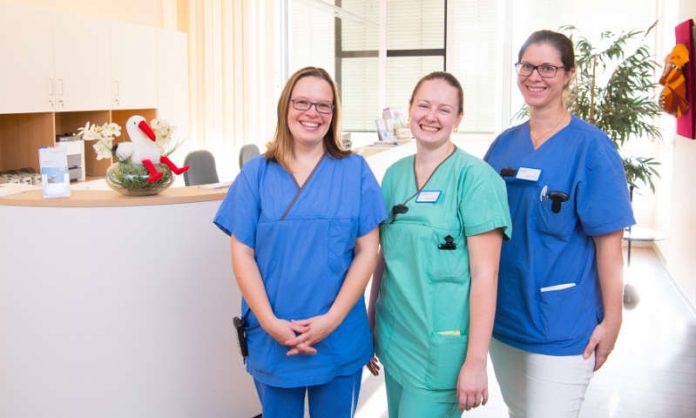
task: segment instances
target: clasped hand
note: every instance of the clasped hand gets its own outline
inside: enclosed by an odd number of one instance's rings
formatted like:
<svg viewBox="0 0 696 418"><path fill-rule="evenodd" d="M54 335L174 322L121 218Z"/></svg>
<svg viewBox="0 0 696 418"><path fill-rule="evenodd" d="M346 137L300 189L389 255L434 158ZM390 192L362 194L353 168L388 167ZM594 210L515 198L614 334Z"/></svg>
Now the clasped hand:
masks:
<svg viewBox="0 0 696 418"><path fill-rule="evenodd" d="M315 316L311 318L299 320L292 320L276 319L267 331L279 344L290 347L287 353L288 357L300 354L313 355L318 352L313 346L327 337L339 325L327 314Z"/></svg>

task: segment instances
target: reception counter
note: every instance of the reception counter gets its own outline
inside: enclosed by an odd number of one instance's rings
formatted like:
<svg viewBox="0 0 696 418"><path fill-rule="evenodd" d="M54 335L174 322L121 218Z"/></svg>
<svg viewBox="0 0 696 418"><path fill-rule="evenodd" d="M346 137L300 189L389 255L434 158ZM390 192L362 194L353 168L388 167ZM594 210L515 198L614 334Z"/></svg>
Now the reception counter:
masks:
<svg viewBox="0 0 696 418"><path fill-rule="evenodd" d="M43 199L38 190L0 198L0 418L128 418L252 417L260 412L252 381L244 370L231 320L239 311L240 295L231 271L228 238L212 224L213 217L226 191L189 187L168 190L157 196L129 198L110 191L73 191L70 199Z"/></svg>
<svg viewBox="0 0 696 418"><path fill-rule="evenodd" d="M44 199L40 190L33 190L6 196L0 196L0 205L11 206L38 207L117 207L154 206L192 203L211 201L220 201L225 195L227 188L210 188L202 186L185 187L171 188L153 196L144 196L138 197L124 196L111 190L72 190L69 198L54 198Z"/></svg>
<svg viewBox="0 0 696 418"><path fill-rule="evenodd" d="M240 293L232 276L228 238L211 223L226 190L195 187L172 188L152 197L125 197L109 190L73 190L69 199L43 199L39 190L0 197L0 417L17 418L249 418L261 413L252 379L245 373L231 319L240 312ZM414 144L368 153L367 159L379 181L388 165L415 150Z"/></svg>

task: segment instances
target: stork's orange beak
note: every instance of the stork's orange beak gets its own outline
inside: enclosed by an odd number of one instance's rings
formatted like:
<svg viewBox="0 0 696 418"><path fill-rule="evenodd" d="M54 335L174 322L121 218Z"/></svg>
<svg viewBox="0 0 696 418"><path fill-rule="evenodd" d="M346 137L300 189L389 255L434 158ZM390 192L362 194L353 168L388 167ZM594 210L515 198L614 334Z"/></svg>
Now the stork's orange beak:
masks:
<svg viewBox="0 0 696 418"><path fill-rule="evenodd" d="M145 120L142 120L138 125L139 127L153 142L156 141L156 136L149 125Z"/></svg>

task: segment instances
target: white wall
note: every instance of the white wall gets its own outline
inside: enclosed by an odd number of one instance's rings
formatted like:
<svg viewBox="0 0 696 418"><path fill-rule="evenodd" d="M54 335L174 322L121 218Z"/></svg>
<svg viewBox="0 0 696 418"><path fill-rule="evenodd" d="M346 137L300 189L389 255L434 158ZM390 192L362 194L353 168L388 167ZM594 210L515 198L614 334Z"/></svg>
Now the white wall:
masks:
<svg viewBox="0 0 696 418"><path fill-rule="evenodd" d="M667 145L671 147L664 153L672 156L672 169L668 175L666 187L666 199L659 199L659 205L658 209L663 215L659 226L667 231L668 239L658 243L658 248L665 260L668 271L684 292L692 306L696 308L696 187L694 183L694 169L696 165L696 141L679 136L672 129ZM696 19L696 3L692 0L678 0L678 17L677 22L682 22L688 19ZM669 44L669 38L664 40ZM674 43L674 37L670 40Z"/></svg>
<svg viewBox="0 0 696 418"><path fill-rule="evenodd" d="M116 1L110 0L10 0L8 2L50 8L74 14L99 18L173 29L171 25L171 19L176 19L176 0L120 0Z"/></svg>

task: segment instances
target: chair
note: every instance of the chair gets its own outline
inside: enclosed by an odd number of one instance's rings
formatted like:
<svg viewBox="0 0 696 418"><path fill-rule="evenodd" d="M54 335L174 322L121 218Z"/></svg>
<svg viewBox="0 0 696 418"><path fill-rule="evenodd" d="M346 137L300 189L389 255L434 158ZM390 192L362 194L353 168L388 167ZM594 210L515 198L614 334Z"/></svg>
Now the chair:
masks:
<svg viewBox="0 0 696 418"><path fill-rule="evenodd" d="M257 145L253 144L249 144L242 146L239 156L239 166L241 170L245 163L256 156L260 155L260 151Z"/></svg>
<svg viewBox="0 0 696 418"><path fill-rule="evenodd" d="M189 153L184 160L184 164L190 166L189 170L184 173L184 181L186 186L206 184L214 183L218 183L219 181L214 157L212 153L206 150L198 150Z"/></svg>

